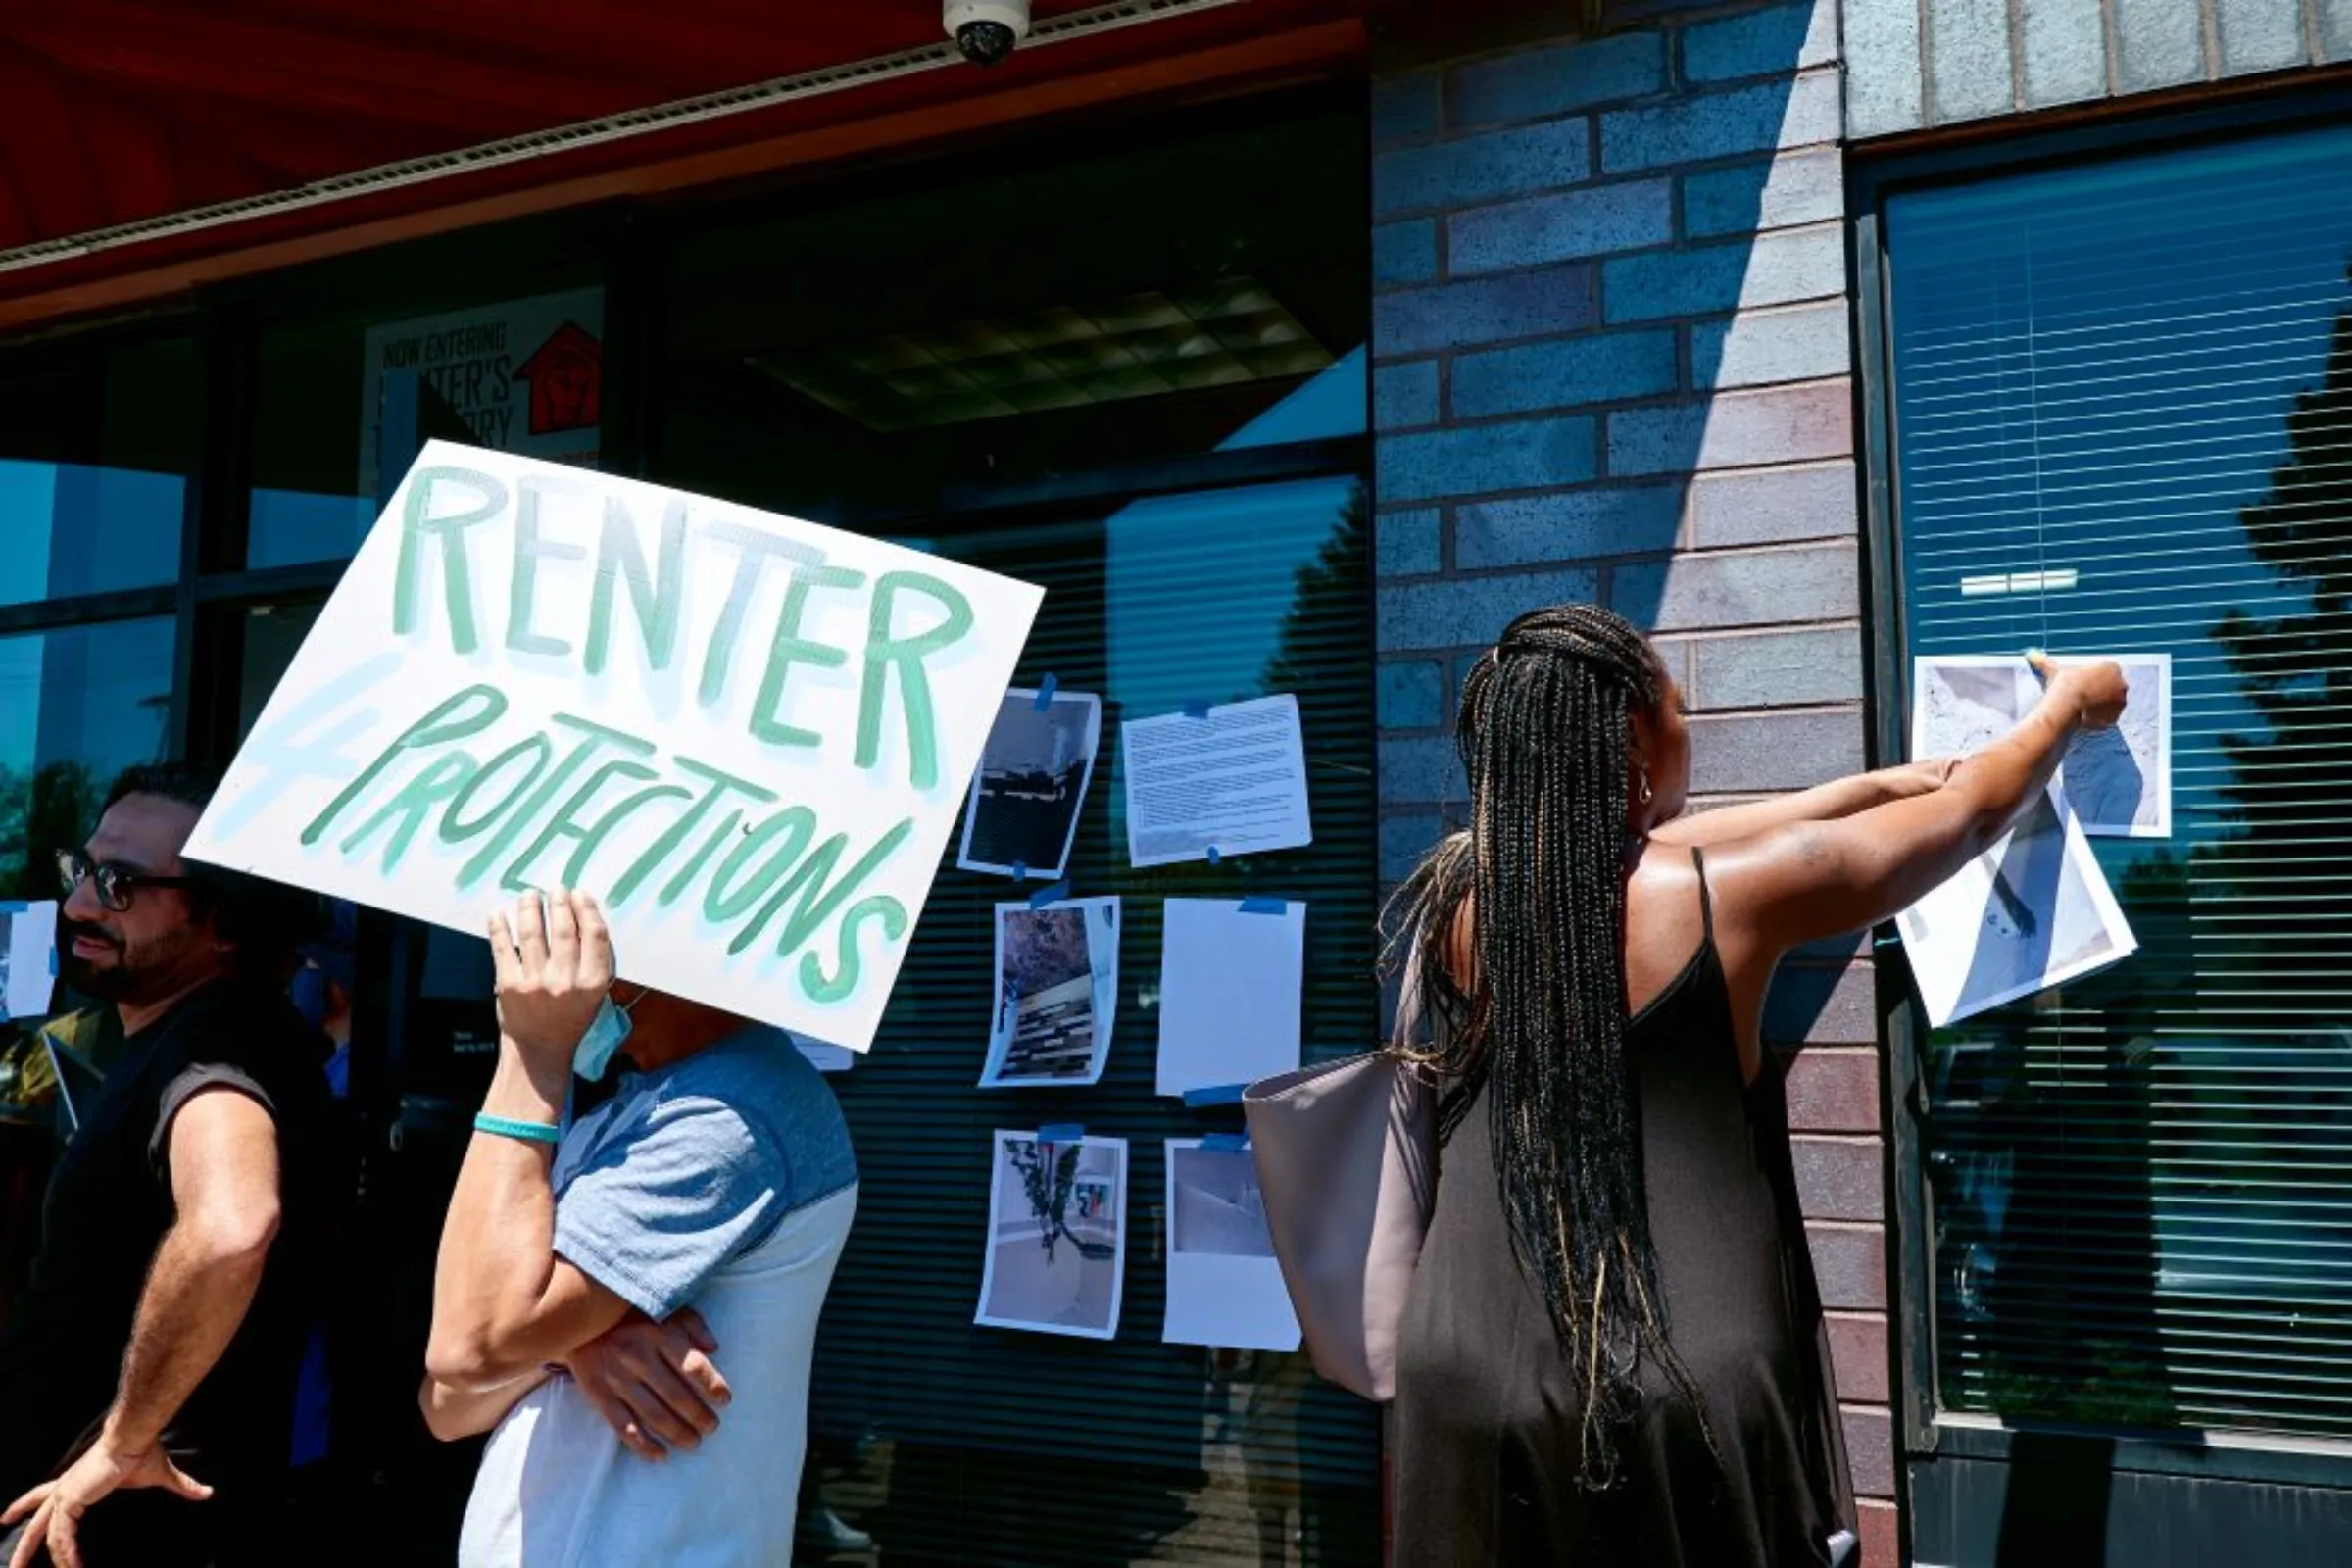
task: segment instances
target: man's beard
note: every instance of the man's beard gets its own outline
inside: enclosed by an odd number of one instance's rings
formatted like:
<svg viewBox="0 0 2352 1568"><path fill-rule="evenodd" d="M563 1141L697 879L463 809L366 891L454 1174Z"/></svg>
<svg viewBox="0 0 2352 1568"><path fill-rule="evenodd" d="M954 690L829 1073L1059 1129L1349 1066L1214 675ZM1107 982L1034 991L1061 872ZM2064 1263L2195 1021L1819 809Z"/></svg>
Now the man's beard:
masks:
<svg viewBox="0 0 2352 1568"><path fill-rule="evenodd" d="M123 948L101 929L78 922L61 919L56 937L59 976L71 990L99 1002L121 1002L132 996L138 988L138 974L128 965ZM77 938L108 946L115 951L115 962L101 967L78 956L73 949Z"/></svg>

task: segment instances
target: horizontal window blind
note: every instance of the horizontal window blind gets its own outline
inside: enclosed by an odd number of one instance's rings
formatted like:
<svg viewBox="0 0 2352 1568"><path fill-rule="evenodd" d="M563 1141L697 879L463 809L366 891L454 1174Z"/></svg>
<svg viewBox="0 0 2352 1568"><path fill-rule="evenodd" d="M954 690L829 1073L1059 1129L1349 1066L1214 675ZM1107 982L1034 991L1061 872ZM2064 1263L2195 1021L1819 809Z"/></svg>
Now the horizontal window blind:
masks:
<svg viewBox="0 0 2352 1568"><path fill-rule="evenodd" d="M979 1091L991 1004L994 905L1036 890L955 868L953 845L922 917L874 1052L834 1084L852 1125L863 1180L858 1223L825 1313L811 1413L825 1498L875 1538L880 1561L1093 1565L1135 1561L1359 1563L1379 1557L1379 1426L1374 1408L1314 1379L1303 1354L1240 1357L1161 1343L1166 1258L1164 1139L1241 1129L1239 1107L1194 1110L1154 1093L1162 900L1271 894L1308 903L1303 1021L1307 1060L1363 1051L1376 1028L1368 536L1357 481L1346 476L1149 499L1087 519L939 533L932 548L1047 589L1017 680L1102 695L1102 743L1070 868L1073 894L1123 896L1118 1004L1106 1071L1094 1088ZM1300 699L1315 842L1299 851L1137 872L1127 866L1120 720L1287 690ZM995 1130L1069 1123L1128 1141L1127 1248L1118 1337L1109 1344L977 1327Z"/></svg>
<svg viewBox="0 0 2352 1568"><path fill-rule="evenodd" d="M2149 1429L2240 1429L2352 1438L2352 130L2331 128L2172 151L1898 196L1886 203L1904 615L1908 654L2168 652L2174 664L2172 838L2093 842L2142 946L2122 967L1931 1037L1924 1140L1934 1224L1936 1362L1945 1408Z"/></svg>

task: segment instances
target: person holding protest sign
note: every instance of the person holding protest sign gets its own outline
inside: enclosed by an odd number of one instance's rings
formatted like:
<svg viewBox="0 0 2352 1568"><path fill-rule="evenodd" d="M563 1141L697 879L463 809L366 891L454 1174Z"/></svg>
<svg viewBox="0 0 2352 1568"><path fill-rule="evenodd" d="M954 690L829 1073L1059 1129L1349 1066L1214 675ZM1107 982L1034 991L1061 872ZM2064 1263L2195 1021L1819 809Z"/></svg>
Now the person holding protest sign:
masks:
<svg viewBox="0 0 2352 1568"><path fill-rule="evenodd" d="M8 1568L27 1568L43 1554L63 1568L276 1561L283 1545L269 1535L284 1496L298 1372L315 1302L315 1238L325 1227L333 1184L319 1179L326 1046L282 994L293 951L318 909L309 894L183 862L180 853L212 794L212 779L181 766L134 767L117 782L86 847L61 853L60 976L73 990L113 1004L123 1028L121 1048L56 1165L31 1282L0 1339L0 1492Z"/></svg>
<svg viewBox="0 0 2352 1568"><path fill-rule="evenodd" d="M612 939L595 899L562 890L491 920L501 1036L498 1064L451 1200L440 1249L422 1403L433 1432L446 1439L491 1431L461 1539L460 1562L474 1565L633 1562L785 1563L791 1560L815 1326L855 1212L858 1178L846 1125L821 1076L774 1031L686 999L635 986L616 999ZM610 1102L563 1129L574 1070L594 1080L617 1048L635 1064ZM729 1378L708 1366L713 1347L728 1346Z"/></svg>

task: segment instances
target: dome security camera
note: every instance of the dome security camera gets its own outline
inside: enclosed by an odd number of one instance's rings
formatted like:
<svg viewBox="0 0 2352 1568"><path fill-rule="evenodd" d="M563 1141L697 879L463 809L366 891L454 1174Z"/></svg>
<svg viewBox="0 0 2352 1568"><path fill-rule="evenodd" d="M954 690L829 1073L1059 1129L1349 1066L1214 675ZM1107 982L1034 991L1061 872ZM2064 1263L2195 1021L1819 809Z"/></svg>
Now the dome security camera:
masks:
<svg viewBox="0 0 2352 1568"><path fill-rule="evenodd" d="M1030 31L1030 0L944 0L942 24L968 62L985 67L1001 63Z"/></svg>

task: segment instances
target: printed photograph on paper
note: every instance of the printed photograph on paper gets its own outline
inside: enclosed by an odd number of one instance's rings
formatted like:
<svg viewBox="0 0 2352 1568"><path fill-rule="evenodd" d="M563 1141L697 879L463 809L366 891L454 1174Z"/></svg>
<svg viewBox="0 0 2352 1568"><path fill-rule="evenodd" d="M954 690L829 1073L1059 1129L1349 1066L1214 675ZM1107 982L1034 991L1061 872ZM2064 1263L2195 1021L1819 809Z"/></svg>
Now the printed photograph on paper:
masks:
<svg viewBox="0 0 2352 1568"><path fill-rule="evenodd" d="M1124 1256L1127 1146L1124 1140L1090 1137L1064 1144L1041 1144L1034 1132L1001 1131L995 1133L988 1244L977 1325L1103 1340L1115 1337L1120 1310Z"/></svg>
<svg viewBox="0 0 2352 1568"><path fill-rule="evenodd" d="M1202 1140L1169 1140L1166 1144L1169 1248L1163 1343L1282 1351L1297 1350L1301 1335L1273 1247L1254 1159L1247 1148L1213 1147Z"/></svg>
<svg viewBox="0 0 2352 1568"><path fill-rule="evenodd" d="M2131 697L2117 726L2079 735L2069 747L2058 777L2082 831L2089 836L2162 838L2171 836L2172 661L2169 654L2093 654L2071 655L2068 662L2113 661L2123 669ZM1911 752L1915 758L1965 757L2006 736L2039 700L2040 682L2022 656L1930 656L1916 660Z"/></svg>
<svg viewBox="0 0 2352 1568"><path fill-rule="evenodd" d="M1050 883L1064 876L1100 744L1101 698L1087 693L1055 693L1041 709L1036 690L1012 689L1002 700L971 786L957 864L962 869L1008 876L1023 875Z"/></svg>
<svg viewBox="0 0 2352 1568"><path fill-rule="evenodd" d="M2071 814L2062 791L2053 785L2005 839L1897 917L1914 974L1933 1025L1941 1027L2119 962L2135 951L2136 943L2080 825Z"/></svg>
<svg viewBox="0 0 2352 1568"><path fill-rule="evenodd" d="M1101 1079L1112 1039L1118 981L1119 899L1104 897L1059 902L1040 908L1024 904L1001 904L996 908L996 984L988 1052L979 1087L1090 1086Z"/></svg>

